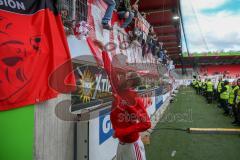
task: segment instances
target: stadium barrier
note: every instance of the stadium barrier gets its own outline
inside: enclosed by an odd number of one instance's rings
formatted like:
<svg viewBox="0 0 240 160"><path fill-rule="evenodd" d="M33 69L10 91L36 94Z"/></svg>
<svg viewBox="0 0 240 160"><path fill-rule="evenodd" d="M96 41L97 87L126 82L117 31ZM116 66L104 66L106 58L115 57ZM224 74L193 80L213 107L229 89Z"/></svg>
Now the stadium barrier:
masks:
<svg viewBox="0 0 240 160"><path fill-rule="evenodd" d="M78 122L77 127L77 160L83 160L87 158L90 160L102 159L106 160L110 160L114 159L117 150L118 140L113 138L113 130L112 125L110 119L110 111L111 105L107 105L106 107L95 111L90 113L90 117L95 117L87 121L82 121ZM147 112L151 119L152 127L151 129L153 129L159 121L163 115L168 106L171 94L175 89L163 94L161 88L156 88L158 89L151 90L146 93L142 94L147 104ZM144 136L149 134L149 131L141 134L142 138L144 138Z"/></svg>

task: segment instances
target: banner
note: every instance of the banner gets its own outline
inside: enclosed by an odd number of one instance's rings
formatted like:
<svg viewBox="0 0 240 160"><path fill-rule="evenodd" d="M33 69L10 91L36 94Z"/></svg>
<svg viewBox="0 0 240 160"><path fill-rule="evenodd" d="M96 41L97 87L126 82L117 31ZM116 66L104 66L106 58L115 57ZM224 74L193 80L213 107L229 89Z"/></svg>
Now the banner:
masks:
<svg viewBox="0 0 240 160"><path fill-rule="evenodd" d="M114 139L112 136L113 134L113 130L112 125L110 121L110 111L109 109L105 109L100 111L99 110L98 117L89 121L89 160L112 160L116 154L117 150L118 143L118 139Z"/></svg>
<svg viewBox="0 0 240 160"><path fill-rule="evenodd" d="M157 88L155 91L155 105L157 111L161 106L163 103L162 88Z"/></svg>
<svg viewBox="0 0 240 160"><path fill-rule="evenodd" d="M110 119L110 110L107 109L107 110L100 111L99 116L99 145L103 144L103 143L111 137L112 137L114 131L113 130L112 125Z"/></svg>
<svg viewBox="0 0 240 160"><path fill-rule="evenodd" d="M74 77L71 73L63 84L63 79L55 77L49 83L49 76L60 66L64 63L68 64L62 68L66 71L71 71L71 63L65 63L70 60L69 50L60 16L56 8L56 0L0 0L0 110L6 110L19 107L44 101L57 96L58 92L52 89L49 84L54 84L63 85L69 83L74 84Z"/></svg>

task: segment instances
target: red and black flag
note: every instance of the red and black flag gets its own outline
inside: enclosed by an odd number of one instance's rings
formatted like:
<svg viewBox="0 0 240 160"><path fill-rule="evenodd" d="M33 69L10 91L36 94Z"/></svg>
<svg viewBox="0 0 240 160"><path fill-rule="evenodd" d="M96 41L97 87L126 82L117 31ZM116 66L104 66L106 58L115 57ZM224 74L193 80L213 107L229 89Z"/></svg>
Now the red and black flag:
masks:
<svg viewBox="0 0 240 160"><path fill-rule="evenodd" d="M60 15L58 13L56 6L56 0L0 0L0 110L6 110L40 102L57 96L58 92L52 89L49 84L54 83L54 82L49 83L49 78L52 73L64 64L68 64L65 67L71 68L71 63L68 63L71 59ZM69 74L66 79L60 81L67 83L74 84L74 74ZM62 83L56 81L57 78L54 78L55 83Z"/></svg>

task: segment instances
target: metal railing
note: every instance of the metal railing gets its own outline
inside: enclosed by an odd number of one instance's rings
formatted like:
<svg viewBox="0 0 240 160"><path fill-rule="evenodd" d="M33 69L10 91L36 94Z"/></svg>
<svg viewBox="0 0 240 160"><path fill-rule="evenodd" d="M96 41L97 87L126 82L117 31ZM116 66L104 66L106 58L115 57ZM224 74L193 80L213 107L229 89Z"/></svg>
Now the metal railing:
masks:
<svg viewBox="0 0 240 160"><path fill-rule="evenodd" d="M75 21L78 22L83 21L87 21L88 11L88 9L87 0L59 0L58 5L58 9L60 12L61 13L64 25L64 26L69 27L68 25L66 26L67 23Z"/></svg>
<svg viewBox="0 0 240 160"><path fill-rule="evenodd" d="M75 10L76 8L75 15L75 20L78 21L87 21L88 11L87 0L76 0L75 6L76 4Z"/></svg>

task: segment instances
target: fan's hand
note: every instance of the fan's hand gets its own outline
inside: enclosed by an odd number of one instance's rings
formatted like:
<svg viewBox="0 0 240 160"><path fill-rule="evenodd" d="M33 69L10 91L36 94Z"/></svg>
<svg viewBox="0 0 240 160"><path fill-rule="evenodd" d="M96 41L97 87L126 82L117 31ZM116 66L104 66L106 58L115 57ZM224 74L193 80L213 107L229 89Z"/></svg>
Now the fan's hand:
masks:
<svg viewBox="0 0 240 160"><path fill-rule="evenodd" d="M104 46L104 45L101 41L94 39L93 42L97 47L103 51L105 47Z"/></svg>
<svg viewBox="0 0 240 160"><path fill-rule="evenodd" d="M131 7L135 10L138 11L138 6L139 5L135 4Z"/></svg>

